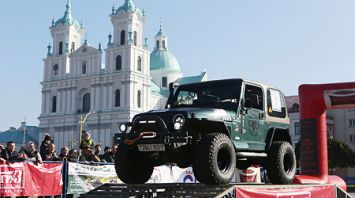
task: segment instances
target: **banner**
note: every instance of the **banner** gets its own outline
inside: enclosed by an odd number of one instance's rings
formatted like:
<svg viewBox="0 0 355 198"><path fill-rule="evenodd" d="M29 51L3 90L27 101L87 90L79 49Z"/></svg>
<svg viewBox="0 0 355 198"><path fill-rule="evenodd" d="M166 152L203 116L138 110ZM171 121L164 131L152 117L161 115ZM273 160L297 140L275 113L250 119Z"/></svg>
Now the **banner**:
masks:
<svg viewBox="0 0 355 198"><path fill-rule="evenodd" d="M122 184L123 182L118 178L113 164L105 165L91 165L76 163L68 162L68 183L67 194L82 194L90 191L106 183L111 183ZM162 165L154 168L151 178L147 182L148 184L157 183L199 183L196 179L193 173L192 167L182 169L177 166L167 165ZM231 182L245 182L260 183L260 167L251 167L244 171L240 170L236 171L236 173Z"/></svg>
<svg viewBox="0 0 355 198"><path fill-rule="evenodd" d="M111 165L89 165L77 163L68 162L68 183L67 194L82 194L94 189L106 183L123 183L117 176L115 170L114 165L110 164Z"/></svg>
<svg viewBox="0 0 355 198"><path fill-rule="evenodd" d="M62 172L61 174L62 167L62 163L47 163L36 165L32 163L8 163L0 165L0 197L9 196L39 196L60 195L62 191Z"/></svg>
<svg viewBox="0 0 355 198"><path fill-rule="evenodd" d="M331 185L327 185L329 186L320 186L298 187L294 187L290 186L290 187L285 186L284 188L267 188L249 187L245 186L241 187L236 187L236 197L241 198L251 198L249 197L258 198L311 198L315 197L330 198L334 198L335 196L335 187Z"/></svg>

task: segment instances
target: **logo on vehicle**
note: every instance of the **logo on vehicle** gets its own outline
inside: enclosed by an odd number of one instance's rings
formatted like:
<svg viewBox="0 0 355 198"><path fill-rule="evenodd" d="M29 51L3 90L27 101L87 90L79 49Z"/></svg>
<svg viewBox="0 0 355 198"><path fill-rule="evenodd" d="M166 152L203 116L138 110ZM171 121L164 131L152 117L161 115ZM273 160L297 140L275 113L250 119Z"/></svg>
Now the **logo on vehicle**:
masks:
<svg viewBox="0 0 355 198"><path fill-rule="evenodd" d="M259 128L259 122L256 120L249 120L250 134L254 136L256 136L258 134Z"/></svg>

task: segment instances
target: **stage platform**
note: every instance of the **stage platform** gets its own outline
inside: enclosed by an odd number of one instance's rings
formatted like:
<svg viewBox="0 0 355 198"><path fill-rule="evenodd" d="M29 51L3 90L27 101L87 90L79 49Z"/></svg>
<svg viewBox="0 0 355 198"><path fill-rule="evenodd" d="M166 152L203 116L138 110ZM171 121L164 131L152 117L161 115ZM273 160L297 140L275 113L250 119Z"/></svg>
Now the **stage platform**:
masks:
<svg viewBox="0 0 355 198"><path fill-rule="evenodd" d="M213 186L201 184L168 183L170 184L151 184L137 185L115 184L105 184L87 193L80 196L81 197L89 198L124 197L154 198L163 197L205 197L230 198L235 197L240 198L251 197L256 198L260 197L265 198L311 198L315 197L328 198L350 198L352 195L333 185L271 185L259 184L232 184L221 186Z"/></svg>

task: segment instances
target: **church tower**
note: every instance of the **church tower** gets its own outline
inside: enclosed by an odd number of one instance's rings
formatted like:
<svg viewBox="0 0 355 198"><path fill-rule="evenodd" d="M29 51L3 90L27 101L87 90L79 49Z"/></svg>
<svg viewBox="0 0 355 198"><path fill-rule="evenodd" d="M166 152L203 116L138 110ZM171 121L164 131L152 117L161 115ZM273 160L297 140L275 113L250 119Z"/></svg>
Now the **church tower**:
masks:
<svg viewBox="0 0 355 198"><path fill-rule="evenodd" d="M69 0L68 0L64 14L65 15L56 21L55 22L53 18L52 24L50 28L51 35L53 39L53 43L48 45L48 49L47 58L43 60L45 61L44 76L44 81L59 79L64 77L69 71L69 64L68 55L72 52L79 47L84 34L84 30L82 26L73 17L71 13L71 5Z"/></svg>
<svg viewBox="0 0 355 198"><path fill-rule="evenodd" d="M134 4L132 0L125 0L123 5L116 9L113 6L111 15L110 15L113 26L113 35L109 34L108 39L107 49L105 49L106 55L106 66L107 72L112 73L113 81L113 93L115 93L115 106L119 112L121 111L120 117L125 120L131 120L136 113L149 110L149 98L150 90L149 88L151 79L149 66L150 60L150 55L147 44L147 39L143 38L145 20L146 18L143 12L138 9Z"/></svg>
<svg viewBox="0 0 355 198"><path fill-rule="evenodd" d="M160 28L158 32L155 37L155 47L153 51L150 56L150 69L151 75L153 82L157 84L160 88L164 89L168 88L169 83L174 82L183 76L181 72L181 68L179 63L175 56L169 51L168 46L168 38L167 34L163 31L162 24L160 24Z"/></svg>

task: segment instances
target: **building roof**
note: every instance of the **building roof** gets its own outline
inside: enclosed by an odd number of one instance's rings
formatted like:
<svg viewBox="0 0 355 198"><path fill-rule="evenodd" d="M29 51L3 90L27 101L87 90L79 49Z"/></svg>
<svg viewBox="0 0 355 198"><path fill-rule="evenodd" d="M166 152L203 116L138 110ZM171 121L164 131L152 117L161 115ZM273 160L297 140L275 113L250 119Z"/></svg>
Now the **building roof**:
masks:
<svg viewBox="0 0 355 198"><path fill-rule="evenodd" d="M17 144L22 145L23 143L24 130L20 127L19 129L11 128L8 130L0 133L0 141L1 143L5 143L9 141L13 141ZM25 141L25 142L32 141L37 145L38 145L39 141L39 139L38 141L40 129L38 127L34 126L26 126Z"/></svg>
<svg viewBox="0 0 355 198"><path fill-rule="evenodd" d="M52 23L52 27L55 27L60 24L65 25L77 25L78 27L82 27L82 25L80 25L78 21L74 19L71 13L71 5L69 0L68 1L66 5L66 11L64 12L64 16L56 21Z"/></svg>
<svg viewBox="0 0 355 198"><path fill-rule="evenodd" d="M163 70L166 72L181 72L181 69L180 64L174 55L167 50L169 49L156 49L151 53L150 58L150 70Z"/></svg>
<svg viewBox="0 0 355 198"><path fill-rule="evenodd" d="M167 97L169 96L169 90L166 88L161 88L152 80L151 79L150 84L151 92L154 94L156 94L160 96Z"/></svg>
<svg viewBox="0 0 355 198"><path fill-rule="evenodd" d="M202 82L205 77L206 77L207 73L208 72L202 72L200 75L194 76L183 77L176 80L175 82L179 84L186 84L191 83Z"/></svg>

